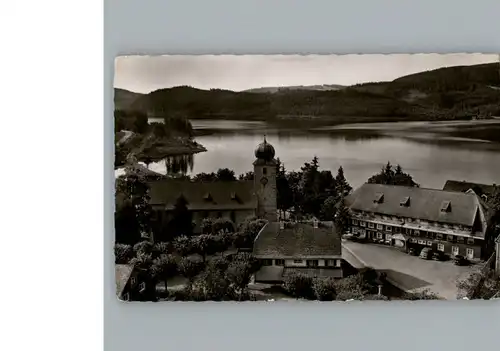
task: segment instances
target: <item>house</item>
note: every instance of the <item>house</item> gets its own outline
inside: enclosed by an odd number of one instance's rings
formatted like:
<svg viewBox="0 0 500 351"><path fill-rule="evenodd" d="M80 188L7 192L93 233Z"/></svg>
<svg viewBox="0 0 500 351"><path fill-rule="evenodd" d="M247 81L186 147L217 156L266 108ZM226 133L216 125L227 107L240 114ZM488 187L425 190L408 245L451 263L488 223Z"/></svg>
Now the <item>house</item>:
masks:
<svg viewBox="0 0 500 351"><path fill-rule="evenodd" d="M227 218L234 222L237 226L250 216L255 216L273 221L277 221L277 209L276 170L277 164L274 147L265 140L258 145L254 152L256 158L253 164L254 180L232 181L195 182L189 180L163 179L150 182L150 201L153 211L153 220L156 231L161 231L171 219L177 202L182 199L188 209L191 218L195 225L194 232L199 232L202 220L206 218Z"/></svg>
<svg viewBox="0 0 500 351"><path fill-rule="evenodd" d="M144 282L140 280L140 275L133 265L125 264L115 264L115 271L116 294L119 299L123 301L138 300L138 297L145 291L146 287Z"/></svg>
<svg viewBox="0 0 500 351"><path fill-rule="evenodd" d="M468 190L472 190L478 195L485 201L487 201L489 196L493 195L496 188L496 184L489 185L485 184L475 183L463 181L447 180L442 190L448 191L463 192L467 192Z"/></svg>
<svg viewBox="0 0 500 351"><path fill-rule="evenodd" d="M282 222L270 222L261 229L254 242L253 255L262 262L260 270L255 275L255 282L262 283L282 283L285 277L294 273L301 273L315 277L328 277L339 278L343 277L342 264L342 254L341 237L337 234L333 222Z"/></svg>
<svg viewBox="0 0 500 351"><path fill-rule="evenodd" d="M346 205L350 212L349 232L356 236L367 240L384 241L389 244L406 250L410 248L420 249L428 247L452 256L461 255L471 260L481 259L487 254L485 248L490 215L489 211L479 196L472 191L464 192L447 191L443 190L365 183L346 198Z"/></svg>

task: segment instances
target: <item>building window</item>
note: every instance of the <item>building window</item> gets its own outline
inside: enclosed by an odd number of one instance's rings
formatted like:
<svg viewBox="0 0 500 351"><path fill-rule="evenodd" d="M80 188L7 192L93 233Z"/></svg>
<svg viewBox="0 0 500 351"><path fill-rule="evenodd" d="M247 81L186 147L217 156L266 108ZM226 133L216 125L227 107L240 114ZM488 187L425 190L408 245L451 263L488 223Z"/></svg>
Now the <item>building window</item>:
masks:
<svg viewBox="0 0 500 351"><path fill-rule="evenodd" d="M295 259L294 262L295 264L299 264L303 263L303 260L299 260Z"/></svg>
<svg viewBox="0 0 500 351"><path fill-rule="evenodd" d="M130 298L128 293L126 293L122 295L123 300L125 301L129 301Z"/></svg>
<svg viewBox="0 0 500 351"><path fill-rule="evenodd" d="M366 227L366 222L362 221L360 221L360 226L362 227Z"/></svg>
<svg viewBox="0 0 500 351"><path fill-rule="evenodd" d="M432 241L427 241L427 246L432 246Z"/></svg>
<svg viewBox="0 0 500 351"><path fill-rule="evenodd" d="M262 260L262 265L265 266L272 266L273 262L273 260L271 259L266 259Z"/></svg>
<svg viewBox="0 0 500 351"><path fill-rule="evenodd" d="M474 244L474 239L472 238L467 238L467 244L471 245Z"/></svg>
<svg viewBox="0 0 500 351"><path fill-rule="evenodd" d="M386 234L386 240L391 240L392 239L392 235L390 234Z"/></svg>
<svg viewBox="0 0 500 351"><path fill-rule="evenodd" d="M284 266L284 260L282 259L276 259L275 261L275 265L278 266Z"/></svg>
<svg viewBox="0 0 500 351"><path fill-rule="evenodd" d="M382 239L383 238L383 234L381 233L377 233L377 237L378 239Z"/></svg>
<svg viewBox="0 0 500 351"><path fill-rule="evenodd" d="M452 255L457 256L455 255L459 255L459 247L457 246L453 246L452 249Z"/></svg>
<svg viewBox="0 0 500 351"><path fill-rule="evenodd" d="M368 224L368 228L374 228L375 227L374 223L370 222Z"/></svg>
<svg viewBox="0 0 500 351"><path fill-rule="evenodd" d="M354 225L358 225L358 220L354 219L352 221L353 226Z"/></svg>
<svg viewBox="0 0 500 351"><path fill-rule="evenodd" d="M447 241L448 241L452 242L453 240L453 235L447 235Z"/></svg>
<svg viewBox="0 0 500 351"><path fill-rule="evenodd" d="M413 234L412 233L412 230L409 228L403 228L405 229L405 233L409 235Z"/></svg>
<svg viewBox="0 0 500 351"><path fill-rule="evenodd" d="M420 236L420 231L418 230L414 230L414 235L416 236Z"/></svg>
<svg viewBox="0 0 500 351"><path fill-rule="evenodd" d="M440 251L444 252L444 244L438 244L437 246L437 250Z"/></svg>
<svg viewBox="0 0 500 351"><path fill-rule="evenodd" d="M335 260L336 266L337 267L341 267L341 262L343 261L339 260Z"/></svg>
<svg viewBox="0 0 500 351"><path fill-rule="evenodd" d="M457 238L457 242L460 243L464 243L464 237L458 236Z"/></svg>
<svg viewBox="0 0 500 351"><path fill-rule="evenodd" d="M266 175L267 173L267 169L265 166L263 169L263 175Z"/></svg>
<svg viewBox="0 0 500 351"><path fill-rule="evenodd" d="M378 230L382 230L383 229L383 225L381 224L377 224L377 228Z"/></svg>
<svg viewBox="0 0 500 351"><path fill-rule="evenodd" d="M131 277L131 286L134 286L136 283L136 278L135 277Z"/></svg>
<svg viewBox="0 0 500 351"><path fill-rule="evenodd" d="M327 267L331 267L335 266L335 260L325 260L325 266Z"/></svg>
<svg viewBox="0 0 500 351"><path fill-rule="evenodd" d="M436 235L436 239L438 240L442 240L443 239L443 235L438 233Z"/></svg>
<svg viewBox="0 0 500 351"><path fill-rule="evenodd" d="M318 260L307 260L307 266L310 267L318 267L319 263Z"/></svg>
<svg viewBox="0 0 500 351"><path fill-rule="evenodd" d="M401 228L396 226L397 227L394 227L395 234L396 233L400 233L401 232Z"/></svg>
<svg viewBox="0 0 500 351"><path fill-rule="evenodd" d="M470 248L467 248L466 251L467 258L472 259L474 258L474 250Z"/></svg>
<svg viewBox="0 0 500 351"><path fill-rule="evenodd" d="M392 232L392 227L391 226L387 226L386 224L385 229L387 231Z"/></svg>

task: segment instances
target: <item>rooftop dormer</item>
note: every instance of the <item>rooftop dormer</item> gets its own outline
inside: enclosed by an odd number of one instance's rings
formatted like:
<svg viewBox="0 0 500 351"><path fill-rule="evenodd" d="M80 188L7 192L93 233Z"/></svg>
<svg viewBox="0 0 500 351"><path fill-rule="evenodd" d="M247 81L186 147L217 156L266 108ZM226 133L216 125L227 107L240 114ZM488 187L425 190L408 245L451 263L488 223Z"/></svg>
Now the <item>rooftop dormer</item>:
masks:
<svg viewBox="0 0 500 351"><path fill-rule="evenodd" d="M442 212L451 212L451 202L449 201L443 201L441 205L440 210Z"/></svg>
<svg viewBox="0 0 500 351"><path fill-rule="evenodd" d="M375 194L374 203L379 203L379 204L383 202L384 198L384 194L382 193L377 193Z"/></svg>
<svg viewBox="0 0 500 351"><path fill-rule="evenodd" d="M405 207L409 207L410 205L410 197L404 197L400 202L400 206Z"/></svg>

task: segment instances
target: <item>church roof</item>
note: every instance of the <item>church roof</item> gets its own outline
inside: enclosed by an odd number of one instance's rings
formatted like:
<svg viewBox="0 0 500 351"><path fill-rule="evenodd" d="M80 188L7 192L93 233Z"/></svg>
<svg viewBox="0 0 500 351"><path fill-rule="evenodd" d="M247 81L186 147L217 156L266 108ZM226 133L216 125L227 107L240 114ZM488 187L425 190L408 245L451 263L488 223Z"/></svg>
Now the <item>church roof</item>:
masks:
<svg viewBox="0 0 500 351"><path fill-rule="evenodd" d="M335 228L332 222L320 222L316 229L311 223L289 222L284 223L284 228L281 230L279 222L271 222L265 225L255 240L254 245L254 255L259 256L274 257L272 258L288 257L297 259L304 258L320 258L330 256L341 256L341 238L336 232Z"/></svg>
<svg viewBox="0 0 500 351"><path fill-rule="evenodd" d="M255 209L257 205L256 198L254 194L254 186L253 181L225 181L203 182L195 182L187 180L175 180L170 179L166 180L155 181L150 183L150 205L162 205L168 210L173 209L176 202L179 197L183 196L187 202L188 209L193 210L234 210Z"/></svg>

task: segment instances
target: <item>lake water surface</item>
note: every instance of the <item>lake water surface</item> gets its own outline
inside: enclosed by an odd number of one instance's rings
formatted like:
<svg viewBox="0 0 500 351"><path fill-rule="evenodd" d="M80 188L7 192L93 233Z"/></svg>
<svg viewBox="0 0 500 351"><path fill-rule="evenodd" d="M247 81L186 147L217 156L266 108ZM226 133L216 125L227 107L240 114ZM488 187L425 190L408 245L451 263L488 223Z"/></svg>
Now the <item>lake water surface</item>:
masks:
<svg viewBox="0 0 500 351"><path fill-rule="evenodd" d="M276 156L282 160L288 170L297 170L316 155L319 159L320 167L335 172L342 165L348 180L354 188L360 185L389 161L394 164L400 164L422 187L442 188L448 179L461 180L490 184L500 184L500 143L480 139L476 131L481 130L500 134L500 120L458 122L401 122L341 125L317 128L306 131L273 126L263 122L192 120L193 127L201 134L196 140L207 148L207 152L194 155L193 166L191 173L210 172L227 167L239 174L252 170L254 158L254 149L263 139L264 133L276 151ZM149 165L150 170L166 173L165 161ZM463 132L468 130L475 131L472 137L464 137Z"/></svg>

